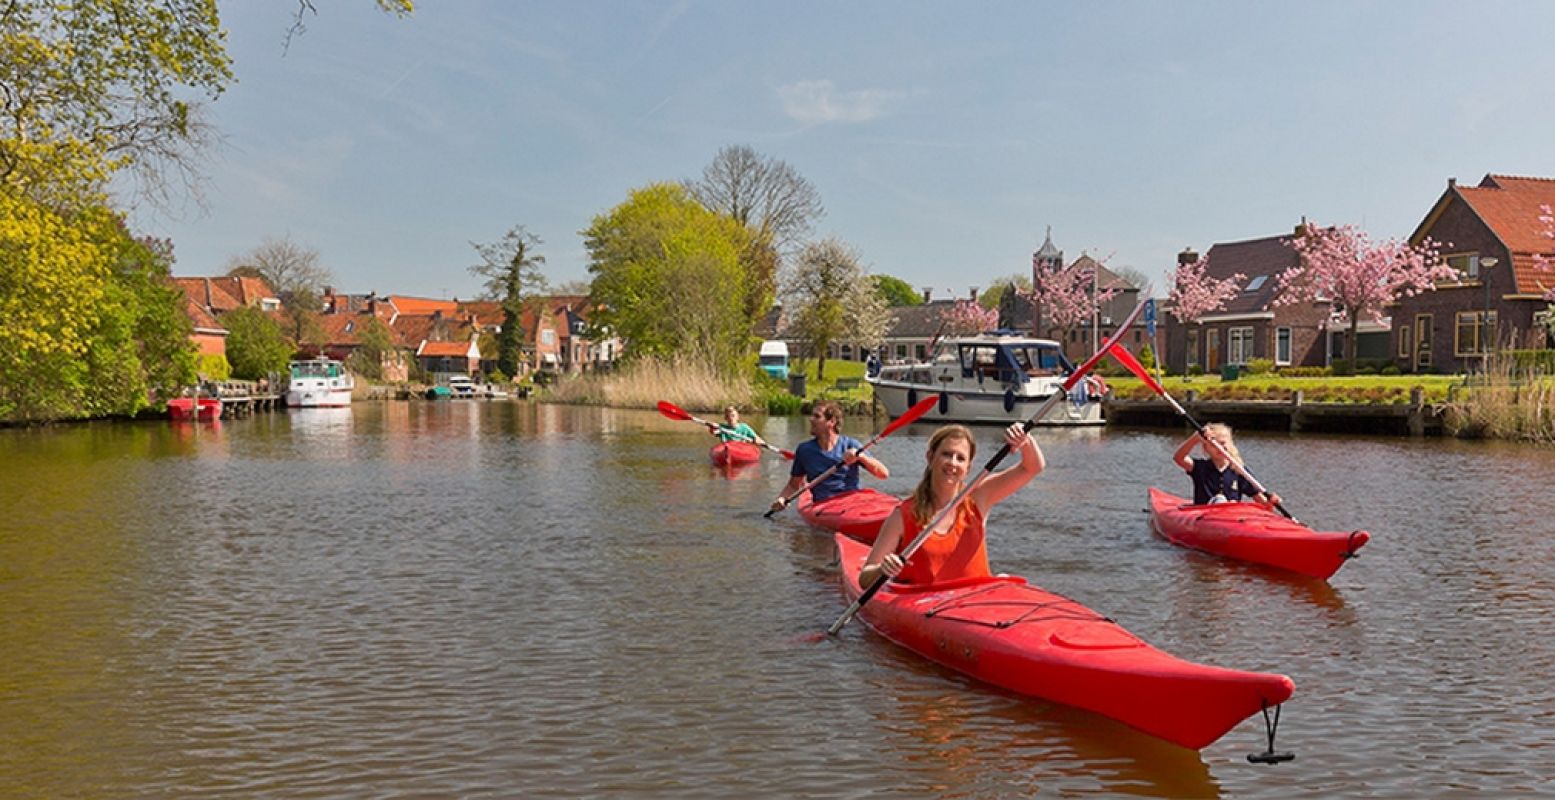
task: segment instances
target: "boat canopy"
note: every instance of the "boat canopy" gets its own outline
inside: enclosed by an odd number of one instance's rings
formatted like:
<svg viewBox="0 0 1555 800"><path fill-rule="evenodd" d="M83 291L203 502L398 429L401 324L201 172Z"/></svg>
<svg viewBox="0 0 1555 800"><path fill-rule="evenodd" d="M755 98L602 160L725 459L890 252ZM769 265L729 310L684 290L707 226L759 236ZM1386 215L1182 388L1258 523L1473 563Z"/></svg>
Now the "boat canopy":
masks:
<svg viewBox="0 0 1555 800"><path fill-rule="evenodd" d="M1024 384L1030 377L1063 376L1073 371L1074 367L1064 356L1061 349L1055 343L1026 340L1002 341L963 341L959 342L959 359L963 378L990 379L1008 383Z"/></svg>
<svg viewBox="0 0 1555 800"><path fill-rule="evenodd" d="M326 359L299 361L290 362L290 371L292 379L305 378L336 378L341 376L342 362Z"/></svg>

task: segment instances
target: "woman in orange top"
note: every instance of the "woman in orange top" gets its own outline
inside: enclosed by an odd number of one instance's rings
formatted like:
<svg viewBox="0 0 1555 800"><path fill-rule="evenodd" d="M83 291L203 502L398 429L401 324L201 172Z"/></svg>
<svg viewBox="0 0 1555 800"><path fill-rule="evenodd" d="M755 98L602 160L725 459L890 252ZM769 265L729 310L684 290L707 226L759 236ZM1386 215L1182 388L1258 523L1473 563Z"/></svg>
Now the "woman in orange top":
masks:
<svg viewBox="0 0 1555 800"><path fill-rule="evenodd" d="M1018 422L1005 430L1005 439L1011 450L1020 452L1020 465L989 475L966 496L955 511L946 515L905 565L899 553L962 489L977 449L971 431L963 425L943 426L931 436L926 459L928 463L915 491L895 509L885 521L860 574L860 585L871 586L882 573L900 582L923 585L963 578L991 575L985 548L984 522L990 509L1039 474L1046 465L1042 453Z"/></svg>

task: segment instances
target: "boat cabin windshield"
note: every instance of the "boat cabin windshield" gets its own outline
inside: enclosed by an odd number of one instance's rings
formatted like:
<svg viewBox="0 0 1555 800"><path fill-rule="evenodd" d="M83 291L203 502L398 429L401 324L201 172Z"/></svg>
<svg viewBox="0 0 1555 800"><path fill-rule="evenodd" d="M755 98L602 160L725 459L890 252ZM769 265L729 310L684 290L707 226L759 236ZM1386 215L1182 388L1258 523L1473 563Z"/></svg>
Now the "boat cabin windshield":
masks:
<svg viewBox="0 0 1555 800"><path fill-rule="evenodd" d="M301 361L291 362L290 367L291 377L295 379L302 378L336 378L341 376L341 365L339 361Z"/></svg>
<svg viewBox="0 0 1555 800"><path fill-rule="evenodd" d="M1029 377L1063 376L1074 369L1065 358L1060 349L1054 345L1031 342L993 343L962 344L960 354L963 378L989 379L1021 384Z"/></svg>

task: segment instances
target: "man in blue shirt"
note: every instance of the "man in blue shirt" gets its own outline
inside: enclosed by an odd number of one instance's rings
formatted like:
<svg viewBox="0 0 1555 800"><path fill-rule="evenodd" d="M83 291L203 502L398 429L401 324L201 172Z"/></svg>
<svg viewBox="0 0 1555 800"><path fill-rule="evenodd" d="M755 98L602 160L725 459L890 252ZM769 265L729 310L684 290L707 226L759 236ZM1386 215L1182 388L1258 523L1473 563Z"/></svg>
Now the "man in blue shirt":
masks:
<svg viewBox="0 0 1555 800"><path fill-rule="evenodd" d="M858 474L860 465L878 479L888 479L889 471L883 463L869 455L857 452L863 445L858 440L840 433L842 410L836 403L828 401L816 405L809 418L811 438L796 447L790 479L771 506L774 512L787 506L784 499L834 466L842 465L825 480L812 487L811 494L816 503L842 493L858 490Z"/></svg>

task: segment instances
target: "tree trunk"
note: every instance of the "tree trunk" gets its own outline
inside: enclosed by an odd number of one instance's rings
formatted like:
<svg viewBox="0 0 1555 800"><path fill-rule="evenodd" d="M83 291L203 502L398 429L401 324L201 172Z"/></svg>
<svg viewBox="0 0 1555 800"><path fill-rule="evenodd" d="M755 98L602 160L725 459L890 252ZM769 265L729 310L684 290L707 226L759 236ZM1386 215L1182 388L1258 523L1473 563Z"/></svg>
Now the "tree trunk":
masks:
<svg viewBox="0 0 1555 800"><path fill-rule="evenodd" d="M826 361L826 349L818 349L817 356L818 362L816 378L819 381L824 378L824 368Z"/></svg>
<svg viewBox="0 0 1555 800"><path fill-rule="evenodd" d="M1348 365L1351 374L1355 374L1358 370L1357 360L1358 350L1358 314L1352 313L1352 317L1347 338L1346 347Z"/></svg>

